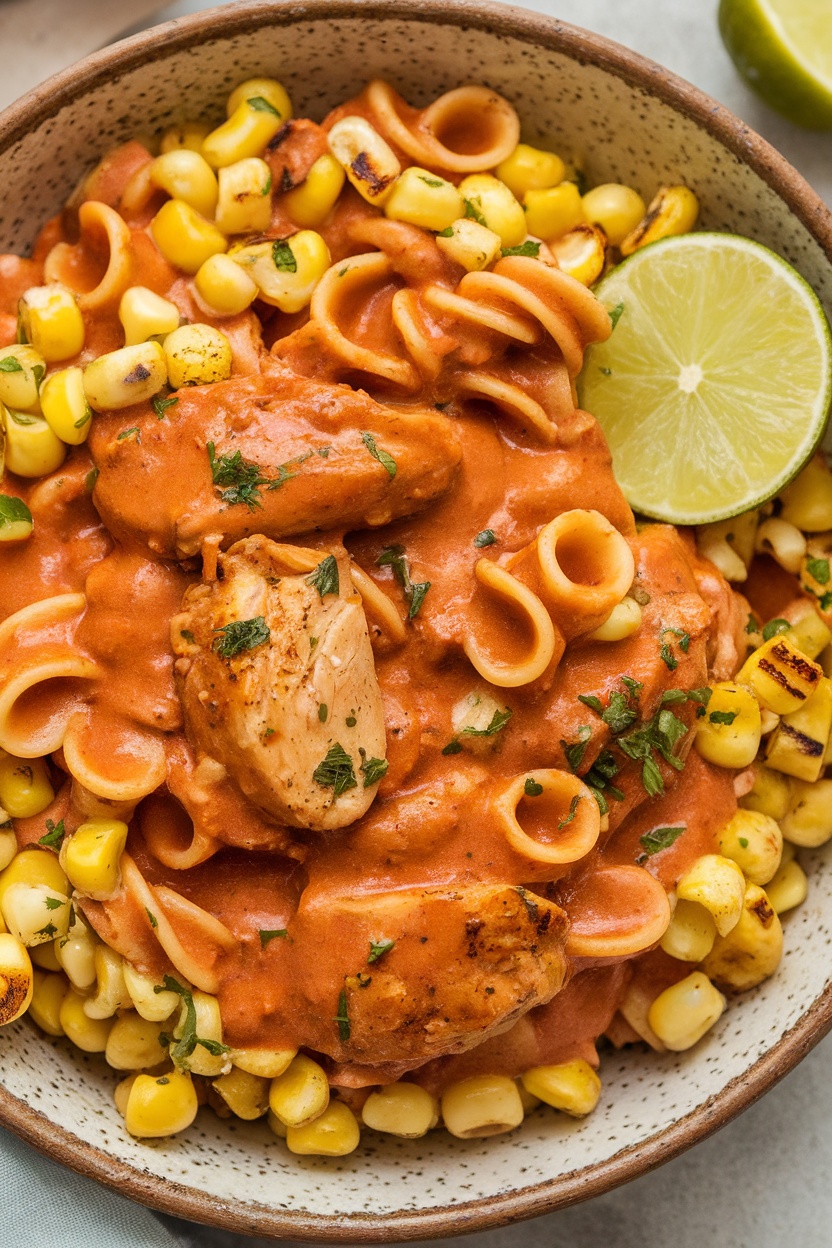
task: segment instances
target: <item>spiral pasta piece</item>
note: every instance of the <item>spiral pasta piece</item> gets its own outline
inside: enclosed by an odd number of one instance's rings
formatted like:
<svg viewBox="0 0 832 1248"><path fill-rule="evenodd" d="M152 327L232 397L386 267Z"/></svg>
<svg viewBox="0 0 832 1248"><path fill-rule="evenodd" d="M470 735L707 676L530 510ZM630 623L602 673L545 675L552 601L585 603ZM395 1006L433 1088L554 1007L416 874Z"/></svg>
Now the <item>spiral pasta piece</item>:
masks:
<svg viewBox="0 0 832 1248"><path fill-rule="evenodd" d="M559 866L579 861L596 845L600 831L600 809L589 788L575 775L556 769L546 769L524 773L514 778L494 800L493 810L512 849L534 863Z"/></svg>
<svg viewBox="0 0 832 1248"><path fill-rule="evenodd" d="M71 244L63 242L56 244L46 257L44 269L46 281L62 283L77 293L79 307L86 312L97 311L116 302L130 284L132 276L131 231L119 213L105 203L85 201L78 210L80 237L77 243Z"/></svg>
<svg viewBox="0 0 832 1248"><path fill-rule="evenodd" d="M437 165L450 172L467 173L495 167L513 151L517 144L520 132L519 120L513 107L493 90L480 86L465 86L444 93L423 110L412 109L384 80L373 80L366 89L366 97L378 130L419 164Z"/></svg>
<svg viewBox="0 0 832 1248"><path fill-rule="evenodd" d="M525 585L504 568L488 559L479 559L474 571L478 582L499 604L497 644L491 646L480 636L468 633L462 645L469 660L482 677L492 684L508 688L527 684L541 677L548 668L559 661L566 644L540 599ZM507 642L506 613L511 617L521 638L516 654L499 653L500 646L505 647Z"/></svg>

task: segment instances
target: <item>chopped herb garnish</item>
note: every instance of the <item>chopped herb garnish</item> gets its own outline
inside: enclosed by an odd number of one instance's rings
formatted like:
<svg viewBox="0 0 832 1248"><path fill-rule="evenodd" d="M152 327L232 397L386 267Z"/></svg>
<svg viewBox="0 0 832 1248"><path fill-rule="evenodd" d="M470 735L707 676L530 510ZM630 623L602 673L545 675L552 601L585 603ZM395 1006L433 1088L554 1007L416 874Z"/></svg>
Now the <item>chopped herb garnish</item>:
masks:
<svg viewBox="0 0 832 1248"><path fill-rule="evenodd" d="M416 176L423 182L430 187L435 188L440 187L444 185L444 181L441 179L431 177L420 174Z"/></svg>
<svg viewBox="0 0 832 1248"><path fill-rule="evenodd" d="M357 786L352 757L336 742L329 750L323 761L318 765L313 773L313 780L322 787L334 789L333 800L337 799L341 794Z"/></svg>
<svg viewBox="0 0 832 1248"><path fill-rule="evenodd" d="M318 718L321 723L326 722L328 711L327 703L320 703L318 709Z"/></svg>
<svg viewBox="0 0 832 1248"><path fill-rule="evenodd" d="M486 737L493 736L504 728L510 719L513 713L511 709L507 708L502 711L495 710L491 720L487 727L483 729L474 728L469 726L462 729L460 735L465 736Z"/></svg>
<svg viewBox="0 0 832 1248"><path fill-rule="evenodd" d="M485 218L477 206L470 200L464 198L465 218L474 220L479 224L487 227L487 223Z"/></svg>
<svg viewBox="0 0 832 1248"><path fill-rule="evenodd" d="M762 635L764 642L777 635L790 629L791 625L788 620L781 618L776 618L766 623L762 630Z"/></svg>
<svg viewBox="0 0 832 1248"><path fill-rule="evenodd" d="M364 431L361 436L364 444L371 456L383 466L391 479L396 476L397 468L396 462L388 452L377 446L374 436L369 431Z"/></svg>
<svg viewBox="0 0 832 1248"><path fill-rule="evenodd" d="M374 757L370 759L364 759L359 770L364 777L363 788L370 787L382 779L387 772L389 765L388 761Z"/></svg>
<svg viewBox="0 0 832 1248"><path fill-rule="evenodd" d="M678 661L672 654L669 645L666 643L662 643L660 647L660 656L670 671L675 670L678 666Z"/></svg>
<svg viewBox="0 0 832 1248"><path fill-rule="evenodd" d="M180 630L180 635L184 640L190 644L196 644L196 640L194 635L191 631L186 629Z"/></svg>
<svg viewBox="0 0 832 1248"><path fill-rule="evenodd" d="M180 1023L181 1037L174 1044L170 1054L174 1064L186 1070L188 1060L198 1044L203 1047L212 1055L217 1056L230 1052L229 1047L213 1040L200 1038L196 1033L197 1016L192 992L170 975L164 975L163 985L154 985L154 993L165 991L175 992L182 999L185 1009L185 1019Z"/></svg>
<svg viewBox="0 0 832 1248"><path fill-rule="evenodd" d="M261 190L261 198L269 195L272 189L273 181L272 177L270 173L265 184L264 185ZM283 172L286 172L285 168Z"/></svg>
<svg viewBox="0 0 832 1248"><path fill-rule="evenodd" d="M612 329L614 330L625 309L624 301L622 301L613 309L609 313Z"/></svg>
<svg viewBox="0 0 832 1248"><path fill-rule="evenodd" d="M643 682L638 681L627 675L622 675L620 679L628 690L632 698L637 699L644 687Z"/></svg>
<svg viewBox="0 0 832 1248"><path fill-rule="evenodd" d="M414 583L411 588L410 607L409 606L408 618L412 620L417 614L431 585L431 582L423 582L421 583Z"/></svg>
<svg viewBox="0 0 832 1248"><path fill-rule="evenodd" d="M79 429L84 427L92 418L92 409L85 402L85 409L79 419L74 422L74 428Z"/></svg>
<svg viewBox="0 0 832 1248"><path fill-rule="evenodd" d="M272 258L275 268L280 271L290 272L294 273L297 272L297 261L288 241L284 239L274 241L272 248Z"/></svg>
<svg viewBox="0 0 832 1248"><path fill-rule="evenodd" d="M155 915L151 912L149 908L145 907L146 912L147 916L152 928L154 929L158 928L158 921Z"/></svg>
<svg viewBox="0 0 832 1248"><path fill-rule="evenodd" d="M33 519L30 509L19 497L8 495L0 495L0 530L7 525L22 523L33 525Z"/></svg>
<svg viewBox="0 0 832 1248"><path fill-rule="evenodd" d="M439 237L448 238L453 237L454 232L452 227L448 225L445 229L438 231L436 236Z"/></svg>
<svg viewBox="0 0 832 1248"><path fill-rule="evenodd" d="M158 419L162 420L168 408L178 403L179 400L177 395L168 396L156 395L151 400L151 405Z"/></svg>
<svg viewBox="0 0 832 1248"><path fill-rule="evenodd" d="M687 825L657 827L638 838L644 850L644 858L651 856L671 846L686 829Z"/></svg>
<svg viewBox="0 0 832 1248"><path fill-rule="evenodd" d="M132 439L141 444L141 437L139 427L133 426L121 431L117 436L116 440L119 441L128 439Z"/></svg>
<svg viewBox="0 0 832 1248"><path fill-rule="evenodd" d="M46 369L44 365L36 364L32 366L32 371L37 387L40 387L46 373Z"/></svg>
<svg viewBox="0 0 832 1248"><path fill-rule="evenodd" d="M314 587L318 592L321 599L330 594L338 595L340 591L340 583L337 562L334 555L327 555L306 580L306 583Z"/></svg>
<svg viewBox="0 0 832 1248"><path fill-rule="evenodd" d="M479 532L474 539L473 543L476 548L484 548L495 544L498 540L492 529L486 529Z"/></svg>
<svg viewBox="0 0 832 1248"><path fill-rule="evenodd" d="M828 584L830 580L830 563L829 559L819 558L821 559L809 559L806 563L806 569L809 575L818 583L822 585Z"/></svg>
<svg viewBox="0 0 832 1248"><path fill-rule="evenodd" d="M734 721L739 713L738 711L731 711L727 712L719 711L713 711L708 715L709 722L717 724L731 725Z"/></svg>
<svg viewBox="0 0 832 1248"><path fill-rule="evenodd" d="M57 898L51 897L45 897L45 905L48 910L55 910L68 903Z"/></svg>
<svg viewBox="0 0 832 1248"><path fill-rule="evenodd" d="M620 678L629 691L627 697L619 690L612 690L609 696L609 705L605 708L599 697L592 695L578 695L578 700L599 715L604 723L608 726L613 734L621 734L638 719L638 711L630 705L630 701L637 697L643 686L641 682L636 681L632 678L624 676Z"/></svg>
<svg viewBox="0 0 832 1248"><path fill-rule="evenodd" d="M394 575L403 588L404 595L409 604L408 618L412 620L418 612L431 585L432 582L414 583L411 578L409 566L403 547L398 544L384 549L376 561L377 566L391 566Z"/></svg>
<svg viewBox="0 0 832 1248"><path fill-rule="evenodd" d="M538 258L541 243L529 239L517 246L504 248L500 249L503 257L517 256Z"/></svg>
<svg viewBox="0 0 832 1248"><path fill-rule="evenodd" d="M586 747L591 737L591 729L589 725L583 725L578 730L578 741L570 744L561 739L560 744L564 751L567 763L572 772L576 773L582 762Z"/></svg>
<svg viewBox="0 0 832 1248"><path fill-rule="evenodd" d="M682 652L686 654L688 653L690 642L690 635L684 630L676 628L669 628L664 630L663 636L669 633L679 639L679 647Z"/></svg>
<svg viewBox="0 0 832 1248"><path fill-rule="evenodd" d="M260 467L251 461L245 460L239 450L230 455L216 456L214 443L208 442L207 447L213 485L220 487L229 487L221 490L221 499L229 505L244 504L252 511L262 506L260 501L259 486L271 484L271 479L263 475Z"/></svg>
<svg viewBox="0 0 832 1248"><path fill-rule="evenodd" d="M7 356L0 360L0 372L7 374L19 372L24 372L23 368L19 361L13 356Z"/></svg>
<svg viewBox="0 0 832 1248"><path fill-rule="evenodd" d="M270 942L276 938L286 938L288 934L288 929L265 929L258 932L262 950L265 949Z"/></svg>
<svg viewBox="0 0 832 1248"><path fill-rule="evenodd" d="M377 962L384 956L392 950L396 942L394 939L383 939L377 942L370 940L370 952L367 959L367 963L371 965Z"/></svg>
<svg viewBox="0 0 832 1248"><path fill-rule="evenodd" d="M338 1011L334 1021L338 1023L339 1037L342 1042L350 1040L351 1028L348 1013L346 987L341 990L338 1001Z"/></svg>
<svg viewBox="0 0 832 1248"><path fill-rule="evenodd" d="M561 829L574 820L581 798L581 794L575 794L571 800L568 813L563 820L558 823L558 829Z"/></svg>
<svg viewBox="0 0 832 1248"><path fill-rule="evenodd" d="M740 845L743 849L747 849L749 844L748 838L743 837L739 837L738 841Z"/></svg>
<svg viewBox="0 0 832 1248"><path fill-rule="evenodd" d="M350 727L354 727L357 722L355 715L351 715L346 717L345 722L346 726Z"/></svg>
<svg viewBox="0 0 832 1248"><path fill-rule="evenodd" d="M540 796L543 792L543 786L530 777L525 779L524 788L524 792L527 797L535 797Z"/></svg>
<svg viewBox="0 0 832 1248"><path fill-rule="evenodd" d="M270 640L270 630L262 615L251 619L232 622L213 631L221 635L214 638L213 649L223 658L231 658L246 650L252 649Z"/></svg>
<svg viewBox="0 0 832 1248"><path fill-rule="evenodd" d="M56 935L58 930L56 926L50 922L42 928L37 930L35 934L45 936L50 939Z"/></svg>
<svg viewBox="0 0 832 1248"><path fill-rule="evenodd" d="M91 494L98 479L99 473L99 468L93 468L85 477L84 485L85 491L89 494Z"/></svg>
<svg viewBox="0 0 832 1248"><path fill-rule="evenodd" d="M759 631L759 626L753 614L749 614L748 617L747 623L744 630L746 634L753 634Z"/></svg>
<svg viewBox="0 0 832 1248"><path fill-rule="evenodd" d="M687 726L668 709L660 709L649 722L618 740L617 745L630 759L642 761L642 783L648 794L654 796L664 790L664 781L653 755L654 749L668 763L677 770L683 770L684 763L673 753L676 744L688 731Z"/></svg>
<svg viewBox="0 0 832 1248"><path fill-rule="evenodd" d="M269 113L279 118L283 116L278 109L269 101L261 96L256 96L248 99L247 103L252 110L256 111Z"/></svg>
<svg viewBox="0 0 832 1248"><path fill-rule="evenodd" d="M446 745L441 752L443 756L448 756L457 754L461 752L463 748L461 743L456 739L454 739Z"/></svg>
<svg viewBox="0 0 832 1248"><path fill-rule="evenodd" d="M51 819L47 819L46 822L47 833L37 841L39 845L58 850L60 848L65 834L65 828L63 819L56 824Z"/></svg>

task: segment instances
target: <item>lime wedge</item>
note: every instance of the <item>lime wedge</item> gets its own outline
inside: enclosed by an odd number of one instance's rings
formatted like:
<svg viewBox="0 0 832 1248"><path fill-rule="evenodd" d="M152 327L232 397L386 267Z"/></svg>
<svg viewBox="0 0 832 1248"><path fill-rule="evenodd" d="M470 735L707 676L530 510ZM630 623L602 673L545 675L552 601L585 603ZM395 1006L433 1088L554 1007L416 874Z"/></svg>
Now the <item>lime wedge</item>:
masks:
<svg viewBox="0 0 832 1248"><path fill-rule="evenodd" d="M813 129L832 129L832 3L828 0L721 0L719 11L719 28L727 50L744 79L771 107L796 124Z"/></svg>
<svg viewBox="0 0 832 1248"><path fill-rule="evenodd" d="M738 514L775 495L800 470L822 438L832 396L832 335L819 300L805 280L783 259L755 242L729 234L695 233L665 239L636 252L605 277L595 291L616 322L608 341L588 348L579 382L580 404L597 417L611 448L615 475L633 509L647 516L682 525L705 523Z"/></svg>

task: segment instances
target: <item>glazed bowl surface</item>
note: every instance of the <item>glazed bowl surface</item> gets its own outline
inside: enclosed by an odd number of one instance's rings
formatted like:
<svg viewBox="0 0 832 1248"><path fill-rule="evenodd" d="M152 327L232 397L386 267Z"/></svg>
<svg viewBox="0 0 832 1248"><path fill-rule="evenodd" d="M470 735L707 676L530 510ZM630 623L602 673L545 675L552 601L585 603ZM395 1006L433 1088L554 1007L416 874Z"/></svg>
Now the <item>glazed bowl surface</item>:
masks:
<svg viewBox="0 0 832 1248"><path fill-rule="evenodd" d="M319 0L280 4L246 0L151 30L94 56L35 90L0 117L0 251L26 251L40 223L58 210L83 173L115 143L174 121L218 117L218 106L240 79L267 72L286 83L298 115L319 119L373 77L387 77L409 102L421 105L461 82L481 82L507 96L521 116L524 140L584 158L589 182L620 181L637 186L648 200L661 183L686 182L700 198L704 228L744 233L791 260L832 308L832 218L807 185L772 149L713 101L659 67L597 36L520 9L463 0L386 0L370 5ZM786 1073L832 1027L832 866L823 850L806 855L810 899L785 922L786 952L779 974L733 1003L705 1041L689 1053L604 1052L602 1103L582 1122L538 1110L514 1133L485 1140L460 1141L438 1132L416 1142L368 1135L357 1153L342 1159L293 1158L262 1122L220 1121L206 1110L183 1137L142 1144L127 1135L112 1101L113 1074L103 1062L41 1034L25 1019L0 1031L0 1121L48 1155L157 1209L242 1232L301 1239L398 1240L463 1232L538 1214L602 1192L670 1158L728 1121Z"/></svg>

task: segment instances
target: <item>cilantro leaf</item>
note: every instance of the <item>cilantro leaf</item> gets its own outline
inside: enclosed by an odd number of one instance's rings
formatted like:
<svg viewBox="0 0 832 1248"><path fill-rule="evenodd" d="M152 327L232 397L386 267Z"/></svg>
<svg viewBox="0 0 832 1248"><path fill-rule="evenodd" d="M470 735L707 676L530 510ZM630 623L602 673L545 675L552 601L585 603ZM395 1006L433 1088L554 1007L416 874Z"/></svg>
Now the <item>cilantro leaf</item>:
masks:
<svg viewBox="0 0 832 1248"><path fill-rule="evenodd" d="M286 938L288 934L288 929L264 929L258 931L258 933L262 949L265 949L271 941L276 938Z"/></svg>
<svg viewBox="0 0 832 1248"><path fill-rule="evenodd" d="M279 271L290 272L294 273L297 272L297 261L289 243L286 239L281 239L273 241L272 250L272 258L275 268Z"/></svg>
<svg viewBox="0 0 832 1248"><path fill-rule="evenodd" d="M686 829L687 825L657 827L642 835L639 839L644 851L643 859L670 847Z"/></svg>
<svg viewBox="0 0 832 1248"><path fill-rule="evenodd" d="M502 257L518 256L538 258L540 249L540 243L529 239L518 246L501 248Z"/></svg>
<svg viewBox="0 0 832 1248"><path fill-rule="evenodd" d="M384 956L392 950L396 942L394 939L383 939L377 942L370 940L370 952L367 959L367 963L372 965L377 962Z"/></svg>
<svg viewBox="0 0 832 1248"><path fill-rule="evenodd" d="M63 819L56 824L51 819L47 819L46 822L47 833L38 840L38 844L56 850L60 849L65 833L65 828Z"/></svg>
<svg viewBox="0 0 832 1248"><path fill-rule="evenodd" d="M283 115L279 111L270 101L261 96L255 96L250 98L246 101L250 108L256 111L269 113L279 118Z"/></svg>
<svg viewBox="0 0 832 1248"><path fill-rule="evenodd" d="M484 548L496 543L498 539L492 529L486 529L479 532L475 537L473 543L476 548Z"/></svg>
<svg viewBox="0 0 832 1248"><path fill-rule="evenodd" d="M791 625L788 620L781 618L776 618L766 623L762 630L762 635L764 642L775 636L790 629Z"/></svg>
<svg viewBox="0 0 832 1248"><path fill-rule="evenodd" d="M340 591L340 583L338 567L335 556L330 554L323 559L306 579L306 583L318 590L321 600L327 595L338 595Z"/></svg>
<svg viewBox="0 0 832 1248"><path fill-rule="evenodd" d="M389 761L373 757L375 758L368 759L364 758L359 769L364 778L363 785L364 788L370 787L379 781L386 775L389 765Z"/></svg>
<svg viewBox="0 0 832 1248"><path fill-rule="evenodd" d="M164 975L163 985L154 985L154 992L172 991L182 999L185 1009L185 1019L180 1023L181 1035L171 1050L170 1056L177 1067L188 1070L188 1060L198 1044L215 1056L230 1052L230 1048L216 1041L201 1038L196 1035L197 1016L192 992L170 975Z"/></svg>
<svg viewBox="0 0 832 1248"><path fill-rule="evenodd" d="M340 743L335 743L328 751L324 759L316 768L313 773L313 780L322 787L333 788L333 800L337 800L340 795L353 788L358 787L352 758L343 748Z"/></svg>
<svg viewBox="0 0 832 1248"><path fill-rule="evenodd" d="M223 658L231 658L246 650L252 649L270 640L270 630L263 616L258 616L248 620L234 621L213 631L219 634L213 641L213 650Z"/></svg>
<svg viewBox="0 0 832 1248"><path fill-rule="evenodd" d="M395 461L391 455L383 449L377 446L374 436L369 431L364 431L361 435L364 444L371 456L383 466L391 479L395 477L397 472L397 466Z"/></svg>
<svg viewBox="0 0 832 1248"><path fill-rule="evenodd" d="M524 788L524 794L529 797L535 797L540 796L543 792L543 786L530 777L525 779Z"/></svg>
<svg viewBox="0 0 832 1248"><path fill-rule="evenodd" d="M460 736L490 737L494 735L503 729L511 718L513 713L511 709L507 708L503 711L495 710L490 722L486 728L482 729L471 727L466 727L461 730Z"/></svg>
<svg viewBox="0 0 832 1248"><path fill-rule="evenodd" d="M564 819L557 824L558 831L574 820L581 798L581 794L575 794L571 800L569 810Z"/></svg>

